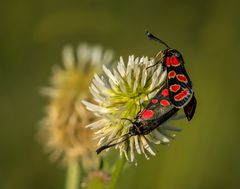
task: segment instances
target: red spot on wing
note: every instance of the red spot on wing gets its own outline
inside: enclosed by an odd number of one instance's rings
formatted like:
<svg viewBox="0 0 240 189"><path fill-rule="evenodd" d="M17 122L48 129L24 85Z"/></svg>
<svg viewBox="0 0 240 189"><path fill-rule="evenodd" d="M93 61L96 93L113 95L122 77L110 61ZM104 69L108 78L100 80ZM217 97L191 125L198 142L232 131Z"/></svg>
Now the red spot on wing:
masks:
<svg viewBox="0 0 240 189"><path fill-rule="evenodd" d="M176 72L172 70L172 72L171 70L168 74L168 78L171 79L169 78L174 78L176 76Z"/></svg>
<svg viewBox="0 0 240 189"><path fill-rule="evenodd" d="M185 89L178 94L174 96L174 100L179 101L183 100L189 93L189 90L187 89Z"/></svg>
<svg viewBox="0 0 240 189"><path fill-rule="evenodd" d="M169 96L169 92L168 89L164 89L161 93L161 95L166 97Z"/></svg>
<svg viewBox="0 0 240 189"><path fill-rule="evenodd" d="M168 100L164 99L163 98L160 102L161 105L164 106L169 106L170 104L170 102Z"/></svg>
<svg viewBox="0 0 240 189"><path fill-rule="evenodd" d="M179 66L180 64L179 60L174 56L172 56L171 59L171 65L175 67Z"/></svg>
<svg viewBox="0 0 240 189"><path fill-rule="evenodd" d="M166 57L166 66L169 67L171 66L171 61L170 57Z"/></svg>
<svg viewBox="0 0 240 189"><path fill-rule="evenodd" d="M152 103L155 104L159 103L158 102L158 99L152 99Z"/></svg>
<svg viewBox="0 0 240 189"><path fill-rule="evenodd" d="M184 74L177 74L176 76L179 81L182 82L187 83L188 81L188 80Z"/></svg>
<svg viewBox="0 0 240 189"><path fill-rule="evenodd" d="M152 110L146 110L142 112L141 118L144 119L149 119L153 117L154 113Z"/></svg>
<svg viewBox="0 0 240 189"><path fill-rule="evenodd" d="M180 89L180 85L176 84L174 84L170 86L170 91L175 92L176 92Z"/></svg>

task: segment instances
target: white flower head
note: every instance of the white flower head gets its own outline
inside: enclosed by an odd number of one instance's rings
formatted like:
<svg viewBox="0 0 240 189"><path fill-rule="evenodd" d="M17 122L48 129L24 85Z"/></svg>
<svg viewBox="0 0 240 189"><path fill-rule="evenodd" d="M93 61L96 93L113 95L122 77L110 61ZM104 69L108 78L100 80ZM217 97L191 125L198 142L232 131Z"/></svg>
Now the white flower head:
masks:
<svg viewBox="0 0 240 189"><path fill-rule="evenodd" d="M120 142L122 136L127 134L132 124L123 118L133 120L141 109L140 104L143 106L155 95L165 81L166 79L166 71L163 71L162 65L158 64L149 69L148 67L155 64L154 59L149 59L148 57L136 58L133 55L128 57L128 62L125 66L122 56L116 66L111 72L105 65L103 65L104 75L98 76L96 73L90 87L90 91L94 97L96 104L85 101L83 101L88 110L92 111L101 119L87 126L95 131L96 139L98 139L98 145L100 146L113 141ZM147 159L149 158L149 154L156 155L152 148L152 144L167 143L169 142L169 136L162 132L164 127L170 131L170 126L165 122L161 128L154 129L153 131L146 135L136 135L123 142L117 143L114 147L120 150L120 155L124 154L127 160L131 161L135 161L135 151L139 154L144 154Z"/></svg>

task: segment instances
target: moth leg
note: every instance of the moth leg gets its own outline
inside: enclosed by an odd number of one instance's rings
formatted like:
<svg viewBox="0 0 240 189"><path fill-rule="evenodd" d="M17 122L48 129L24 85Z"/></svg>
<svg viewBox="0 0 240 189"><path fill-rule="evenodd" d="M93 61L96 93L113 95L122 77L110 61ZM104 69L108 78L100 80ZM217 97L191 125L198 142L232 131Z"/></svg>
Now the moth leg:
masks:
<svg viewBox="0 0 240 189"><path fill-rule="evenodd" d="M162 86L157 86L151 90L149 94L157 90L158 90L163 87L164 84L160 85ZM149 96L147 94L148 99L149 101Z"/></svg>
<svg viewBox="0 0 240 189"><path fill-rule="evenodd" d="M138 113L136 114L139 114L142 110L143 107L140 101L142 99L139 99L138 104L139 102L140 109Z"/></svg>
<svg viewBox="0 0 240 189"><path fill-rule="evenodd" d="M150 101L149 94L147 94L147 98L149 102Z"/></svg>
<svg viewBox="0 0 240 189"><path fill-rule="evenodd" d="M159 61L158 61L153 65L147 67L146 69L148 69L155 66L160 63L161 63L164 57L165 56L162 56ZM161 53L162 55L162 51L159 52L155 55L154 55L153 59L156 59Z"/></svg>
<svg viewBox="0 0 240 189"><path fill-rule="evenodd" d="M156 55L154 55L154 59L160 55L161 53L162 55L162 51L158 51L160 52L156 53Z"/></svg>

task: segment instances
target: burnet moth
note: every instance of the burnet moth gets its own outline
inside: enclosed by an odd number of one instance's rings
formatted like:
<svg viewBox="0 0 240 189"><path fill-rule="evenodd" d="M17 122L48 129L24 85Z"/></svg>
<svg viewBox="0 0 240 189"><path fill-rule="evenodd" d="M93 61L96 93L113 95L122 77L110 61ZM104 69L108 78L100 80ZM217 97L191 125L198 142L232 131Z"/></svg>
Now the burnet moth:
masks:
<svg viewBox="0 0 240 189"><path fill-rule="evenodd" d="M165 83L153 98L152 98L144 109L144 110L140 111L134 119L133 121L129 119L125 118L122 118L129 121L130 121L132 125L130 126L129 131L128 133L117 138L115 138L106 144L100 147L96 150L97 154L106 149L121 143L127 140L131 137L137 135L146 135L148 134L155 129L159 127L161 127L161 125L175 114L176 114L179 109L174 106L171 102L169 98L169 91ZM166 126L165 130L179 130L176 128L167 128Z"/></svg>
<svg viewBox="0 0 240 189"><path fill-rule="evenodd" d="M160 39L156 37L148 31L146 31L147 36L148 38L156 41L164 45L167 48L164 50L159 52L157 55L161 55L160 59L155 65L159 63L163 64L163 68L167 70L167 87L169 91L169 99L172 104L177 108L184 108L184 111L187 118L190 121L194 115L197 103L192 87L192 83L188 75L184 66L184 62L183 57L179 51L175 49L169 47L165 42Z"/></svg>
<svg viewBox="0 0 240 189"><path fill-rule="evenodd" d="M164 69L167 69L167 80L157 93L149 102L145 108L137 114L133 121L124 117L123 119L130 121L132 125L129 127L129 132L119 137L114 139L103 145L96 150L97 154L101 153L104 150L111 147L126 141L131 137L137 135L147 135L152 131L157 128L161 128L161 125L175 114L182 108L184 108L185 115L190 122L195 112L197 102L192 88L192 84L190 79L185 69L184 65L184 61L182 56L180 52L175 49L170 48L167 44L153 35L147 31L146 33L149 38L157 41L165 45L166 49L157 53L162 55L161 59L157 63L161 63ZM169 127L164 129L170 129Z"/></svg>

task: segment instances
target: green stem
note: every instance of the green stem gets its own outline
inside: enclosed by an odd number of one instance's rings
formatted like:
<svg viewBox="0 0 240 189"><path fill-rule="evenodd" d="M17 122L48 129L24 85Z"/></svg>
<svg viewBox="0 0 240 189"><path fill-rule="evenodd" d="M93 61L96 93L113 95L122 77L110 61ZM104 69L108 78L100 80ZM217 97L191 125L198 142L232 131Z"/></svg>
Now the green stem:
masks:
<svg viewBox="0 0 240 189"><path fill-rule="evenodd" d="M111 181L108 187L106 188L109 189L115 189L116 187L117 182L120 176L126 161L124 157L120 159L117 163L114 171L112 177Z"/></svg>
<svg viewBox="0 0 240 189"><path fill-rule="evenodd" d="M79 189L80 175L80 167L78 161L75 159L73 159L69 161L68 164L66 179L66 189Z"/></svg>

